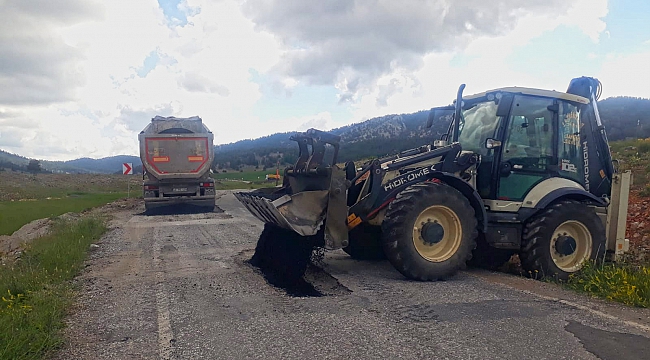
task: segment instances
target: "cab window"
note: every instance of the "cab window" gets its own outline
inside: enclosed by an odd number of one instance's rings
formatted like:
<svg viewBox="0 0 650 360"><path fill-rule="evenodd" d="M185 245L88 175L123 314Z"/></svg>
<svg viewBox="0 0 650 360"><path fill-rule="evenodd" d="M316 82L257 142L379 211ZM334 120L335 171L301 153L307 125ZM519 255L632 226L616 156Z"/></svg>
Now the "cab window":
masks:
<svg viewBox="0 0 650 360"><path fill-rule="evenodd" d="M554 99L517 95L513 102L507 127L504 144L501 154L501 167L510 168L509 172L501 174L499 184L498 197L502 199L515 200L522 200L526 193L536 183L551 175L549 166L553 164L554 154L554 128L553 124L554 114L548 108L554 104Z"/></svg>

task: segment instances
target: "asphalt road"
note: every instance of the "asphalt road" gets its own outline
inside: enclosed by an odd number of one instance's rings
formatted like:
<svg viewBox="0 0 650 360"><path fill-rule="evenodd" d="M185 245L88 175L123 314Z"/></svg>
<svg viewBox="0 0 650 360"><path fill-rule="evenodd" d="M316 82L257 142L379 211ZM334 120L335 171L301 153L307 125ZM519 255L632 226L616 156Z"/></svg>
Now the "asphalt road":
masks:
<svg viewBox="0 0 650 360"><path fill-rule="evenodd" d="M144 216L140 207L118 211L109 232L98 244L78 281L83 293L68 321L66 344L54 357L62 359L376 359L650 359L650 312L595 300L563 291L554 285L508 275L474 270L463 272L449 281L428 283L407 281L386 262L364 262L352 260L342 251L328 252L321 269L310 268L306 277L323 296L293 296L268 284L258 271L245 262L252 255L262 224L251 216L229 192L221 192L217 204L222 213Z"/></svg>

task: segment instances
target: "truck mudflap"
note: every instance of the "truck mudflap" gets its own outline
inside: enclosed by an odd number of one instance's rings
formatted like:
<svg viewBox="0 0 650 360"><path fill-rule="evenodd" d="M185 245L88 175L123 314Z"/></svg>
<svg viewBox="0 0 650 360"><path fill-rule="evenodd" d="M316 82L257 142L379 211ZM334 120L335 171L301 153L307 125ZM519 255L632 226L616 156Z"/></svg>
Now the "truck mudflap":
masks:
<svg viewBox="0 0 650 360"><path fill-rule="evenodd" d="M269 223L279 227L294 231L302 236L309 236L314 235L319 231L325 220L329 193L326 189L316 191L305 191L290 195L284 195L274 200L272 200L260 193L248 193L242 192L234 193L235 197L257 218L264 223Z"/></svg>

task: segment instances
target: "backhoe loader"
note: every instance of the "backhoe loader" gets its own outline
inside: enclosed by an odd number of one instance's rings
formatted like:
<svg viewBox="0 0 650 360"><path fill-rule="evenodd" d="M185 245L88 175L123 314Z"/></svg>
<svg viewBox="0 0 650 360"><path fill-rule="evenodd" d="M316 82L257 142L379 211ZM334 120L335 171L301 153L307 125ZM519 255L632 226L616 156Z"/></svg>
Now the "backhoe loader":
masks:
<svg viewBox="0 0 650 360"><path fill-rule="evenodd" d="M491 268L501 265L517 252L525 272L537 278L551 277L562 280L577 272L589 261L616 260L629 249L625 229L631 172L619 172L611 156L607 137L597 107L602 85L596 78L580 77L571 80L566 92L517 87L501 88L463 97L463 83L451 105L431 109L426 127L450 118L448 132L439 140L389 157L373 159L357 168L353 162L337 165L340 137L314 129L292 135L300 150L297 163L285 169L283 187L234 194L250 212L266 224L254 258L258 262L287 268L294 261L293 276L300 276L306 262L291 256L308 257L310 248L343 249L355 259L385 257L405 278L423 281L441 280L452 276L469 263Z"/></svg>

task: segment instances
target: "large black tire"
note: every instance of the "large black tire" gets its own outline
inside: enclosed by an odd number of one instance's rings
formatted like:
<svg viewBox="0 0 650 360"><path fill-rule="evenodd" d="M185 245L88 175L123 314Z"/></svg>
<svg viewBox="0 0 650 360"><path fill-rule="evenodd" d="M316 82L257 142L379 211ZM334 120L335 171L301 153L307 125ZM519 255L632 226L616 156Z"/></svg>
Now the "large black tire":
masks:
<svg viewBox="0 0 650 360"><path fill-rule="evenodd" d="M367 224L360 224L349 232L349 245L342 249L354 259L361 260L382 260L386 258L382 245L381 238L381 227Z"/></svg>
<svg viewBox="0 0 650 360"><path fill-rule="evenodd" d="M468 266L494 271L497 270L512 258L511 257L517 252L514 250L500 249L490 246L485 240L483 236L479 236L477 240L477 246L472 253L472 258L467 262Z"/></svg>
<svg viewBox="0 0 650 360"><path fill-rule="evenodd" d="M574 201L562 201L551 205L526 223L523 230L522 249L520 255L522 266L529 277L540 279L548 277L560 280L567 280L571 274L577 273L588 261L598 261L602 259L606 249L606 238L604 225L593 209L584 204ZM573 252L567 256L568 250Z"/></svg>
<svg viewBox="0 0 650 360"><path fill-rule="evenodd" d="M443 280L456 274L458 270L464 269L476 244L475 240L478 234L475 213L467 198L454 188L444 184L429 183L412 185L397 195L396 199L389 204L382 227L384 252L393 266L407 278L422 281ZM426 234L428 241L424 240L422 234Z"/></svg>

